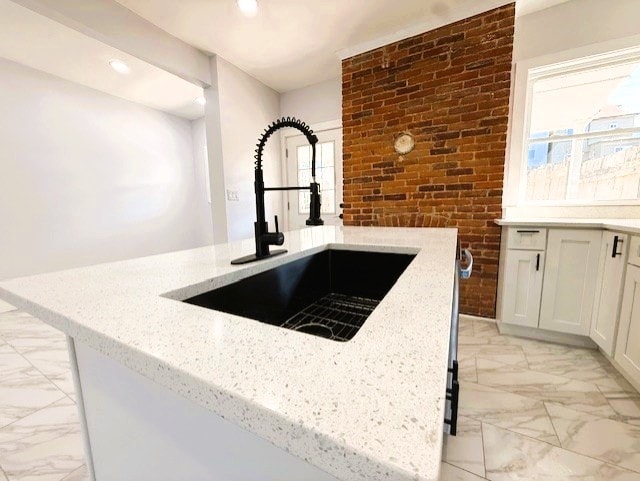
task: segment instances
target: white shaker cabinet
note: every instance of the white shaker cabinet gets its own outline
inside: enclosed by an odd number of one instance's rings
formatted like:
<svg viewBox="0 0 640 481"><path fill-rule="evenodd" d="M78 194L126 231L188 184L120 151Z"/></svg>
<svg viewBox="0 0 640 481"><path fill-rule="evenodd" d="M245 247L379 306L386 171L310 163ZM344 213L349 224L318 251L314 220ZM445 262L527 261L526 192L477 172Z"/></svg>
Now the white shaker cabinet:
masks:
<svg viewBox="0 0 640 481"><path fill-rule="evenodd" d="M544 252L540 251L511 249L507 252L505 272L503 311L503 319L511 324L532 327L538 327L544 264Z"/></svg>
<svg viewBox="0 0 640 481"><path fill-rule="evenodd" d="M591 325L590 336L607 355L613 356L618 319L627 259L626 253L628 249L628 235L607 231L603 233L600 254L598 273Z"/></svg>
<svg viewBox="0 0 640 481"><path fill-rule="evenodd" d="M615 359L623 370L637 383L636 385L640 384L640 267L635 265L629 264L627 270L622 305L620 315L620 321L616 346Z"/></svg>
<svg viewBox="0 0 640 481"><path fill-rule="evenodd" d="M548 235L539 327L545 329L567 333L588 336L590 331L593 303L595 295L602 232L598 230L568 229L550 229Z"/></svg>

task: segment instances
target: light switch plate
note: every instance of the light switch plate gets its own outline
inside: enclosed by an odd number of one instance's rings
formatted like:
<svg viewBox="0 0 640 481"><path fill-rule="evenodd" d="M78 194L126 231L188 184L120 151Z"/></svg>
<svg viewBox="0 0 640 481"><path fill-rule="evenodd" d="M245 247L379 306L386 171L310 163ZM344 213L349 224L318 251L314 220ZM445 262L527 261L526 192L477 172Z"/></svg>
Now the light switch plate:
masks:
<svg viewBox="0 0 640 481"><path fill-rule="evenodd" d="M239 193L237 190L233 190L227 189L227 200L230 201L239 201Z"/></svg>

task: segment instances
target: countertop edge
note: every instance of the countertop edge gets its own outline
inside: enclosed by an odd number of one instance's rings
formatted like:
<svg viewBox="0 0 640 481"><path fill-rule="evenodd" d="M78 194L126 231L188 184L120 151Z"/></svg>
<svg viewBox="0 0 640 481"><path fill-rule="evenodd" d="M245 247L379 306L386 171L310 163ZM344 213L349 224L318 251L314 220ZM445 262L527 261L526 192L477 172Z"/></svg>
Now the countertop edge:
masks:
<svg viewBox="0 0 640 481"><path fill-rule="evenodd" d="M506 219L503 218L499 219L495 219L494 223L500 226L529 226L552 227L583 228L588 228L619 231L634 234L640 234L640 219L637 220L633 219L629 220L625 219L578 219L570 218L566 219L554 218L548 218Z"/></svg>

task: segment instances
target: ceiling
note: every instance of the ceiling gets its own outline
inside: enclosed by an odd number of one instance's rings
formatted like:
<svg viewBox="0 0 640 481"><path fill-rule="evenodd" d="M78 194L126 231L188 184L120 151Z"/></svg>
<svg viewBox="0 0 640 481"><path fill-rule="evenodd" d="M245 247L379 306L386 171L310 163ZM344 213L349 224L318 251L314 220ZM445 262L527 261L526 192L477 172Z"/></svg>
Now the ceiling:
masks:
<svg viewBox="0 0 640 481"><path fill-rule="evenodd" d="M202 95L202 89L180 78L109 46L8 0L0 0L0 56L79 84L159 110L190 119L202 117L204 108L193 100ZM113 59L121 59L132 69L128 75L121 75L112 70L108 62Z"/></svg>
<svg viewBox="0 0 640 481"><path fill-rule="evenodd" d="M216 53L280 93L341 76L339 59L435 28L509 2L503 0L260 0L259 14L254 18L243 17L233 0L110 0L122 5L172 35L208 53ZM193 100L202 95L201 88L163 70L9 0L0 0L0 57L8 59L94 89L188 119L203 117L204 108ZM569 0L517 0L517 13L522 16ZM130 75L123 76L113 71L107 63L114 58L125 61L131 69Z"/></svg>
<svg viewBox="0 0 640 481"><path fill-rule="evenodd" d="M216 53L274 89L283 92L340 76L339 56L369 49L428 30L510 2L508 0L259 0L259 14L253 18L243 16L233 0L118 0L116 1L162 29L184 41L206 52ZM522 15L563 2L568 0L518 0L518 14Z"/></svg>

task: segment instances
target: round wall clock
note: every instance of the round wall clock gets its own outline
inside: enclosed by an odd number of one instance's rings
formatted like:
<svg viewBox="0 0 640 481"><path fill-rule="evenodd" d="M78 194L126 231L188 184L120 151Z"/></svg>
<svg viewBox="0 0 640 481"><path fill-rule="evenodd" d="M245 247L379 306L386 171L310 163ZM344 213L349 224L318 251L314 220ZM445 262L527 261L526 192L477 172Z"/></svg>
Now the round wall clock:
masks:
<svg viewBox="0 0 640 481"><path fill-rule="evenodd" d="M413 150L415 146L415 141L413 135L408 132L401 132L395 139L394 144L394 148L397 153L401 155L407 154Z"/></svg>

